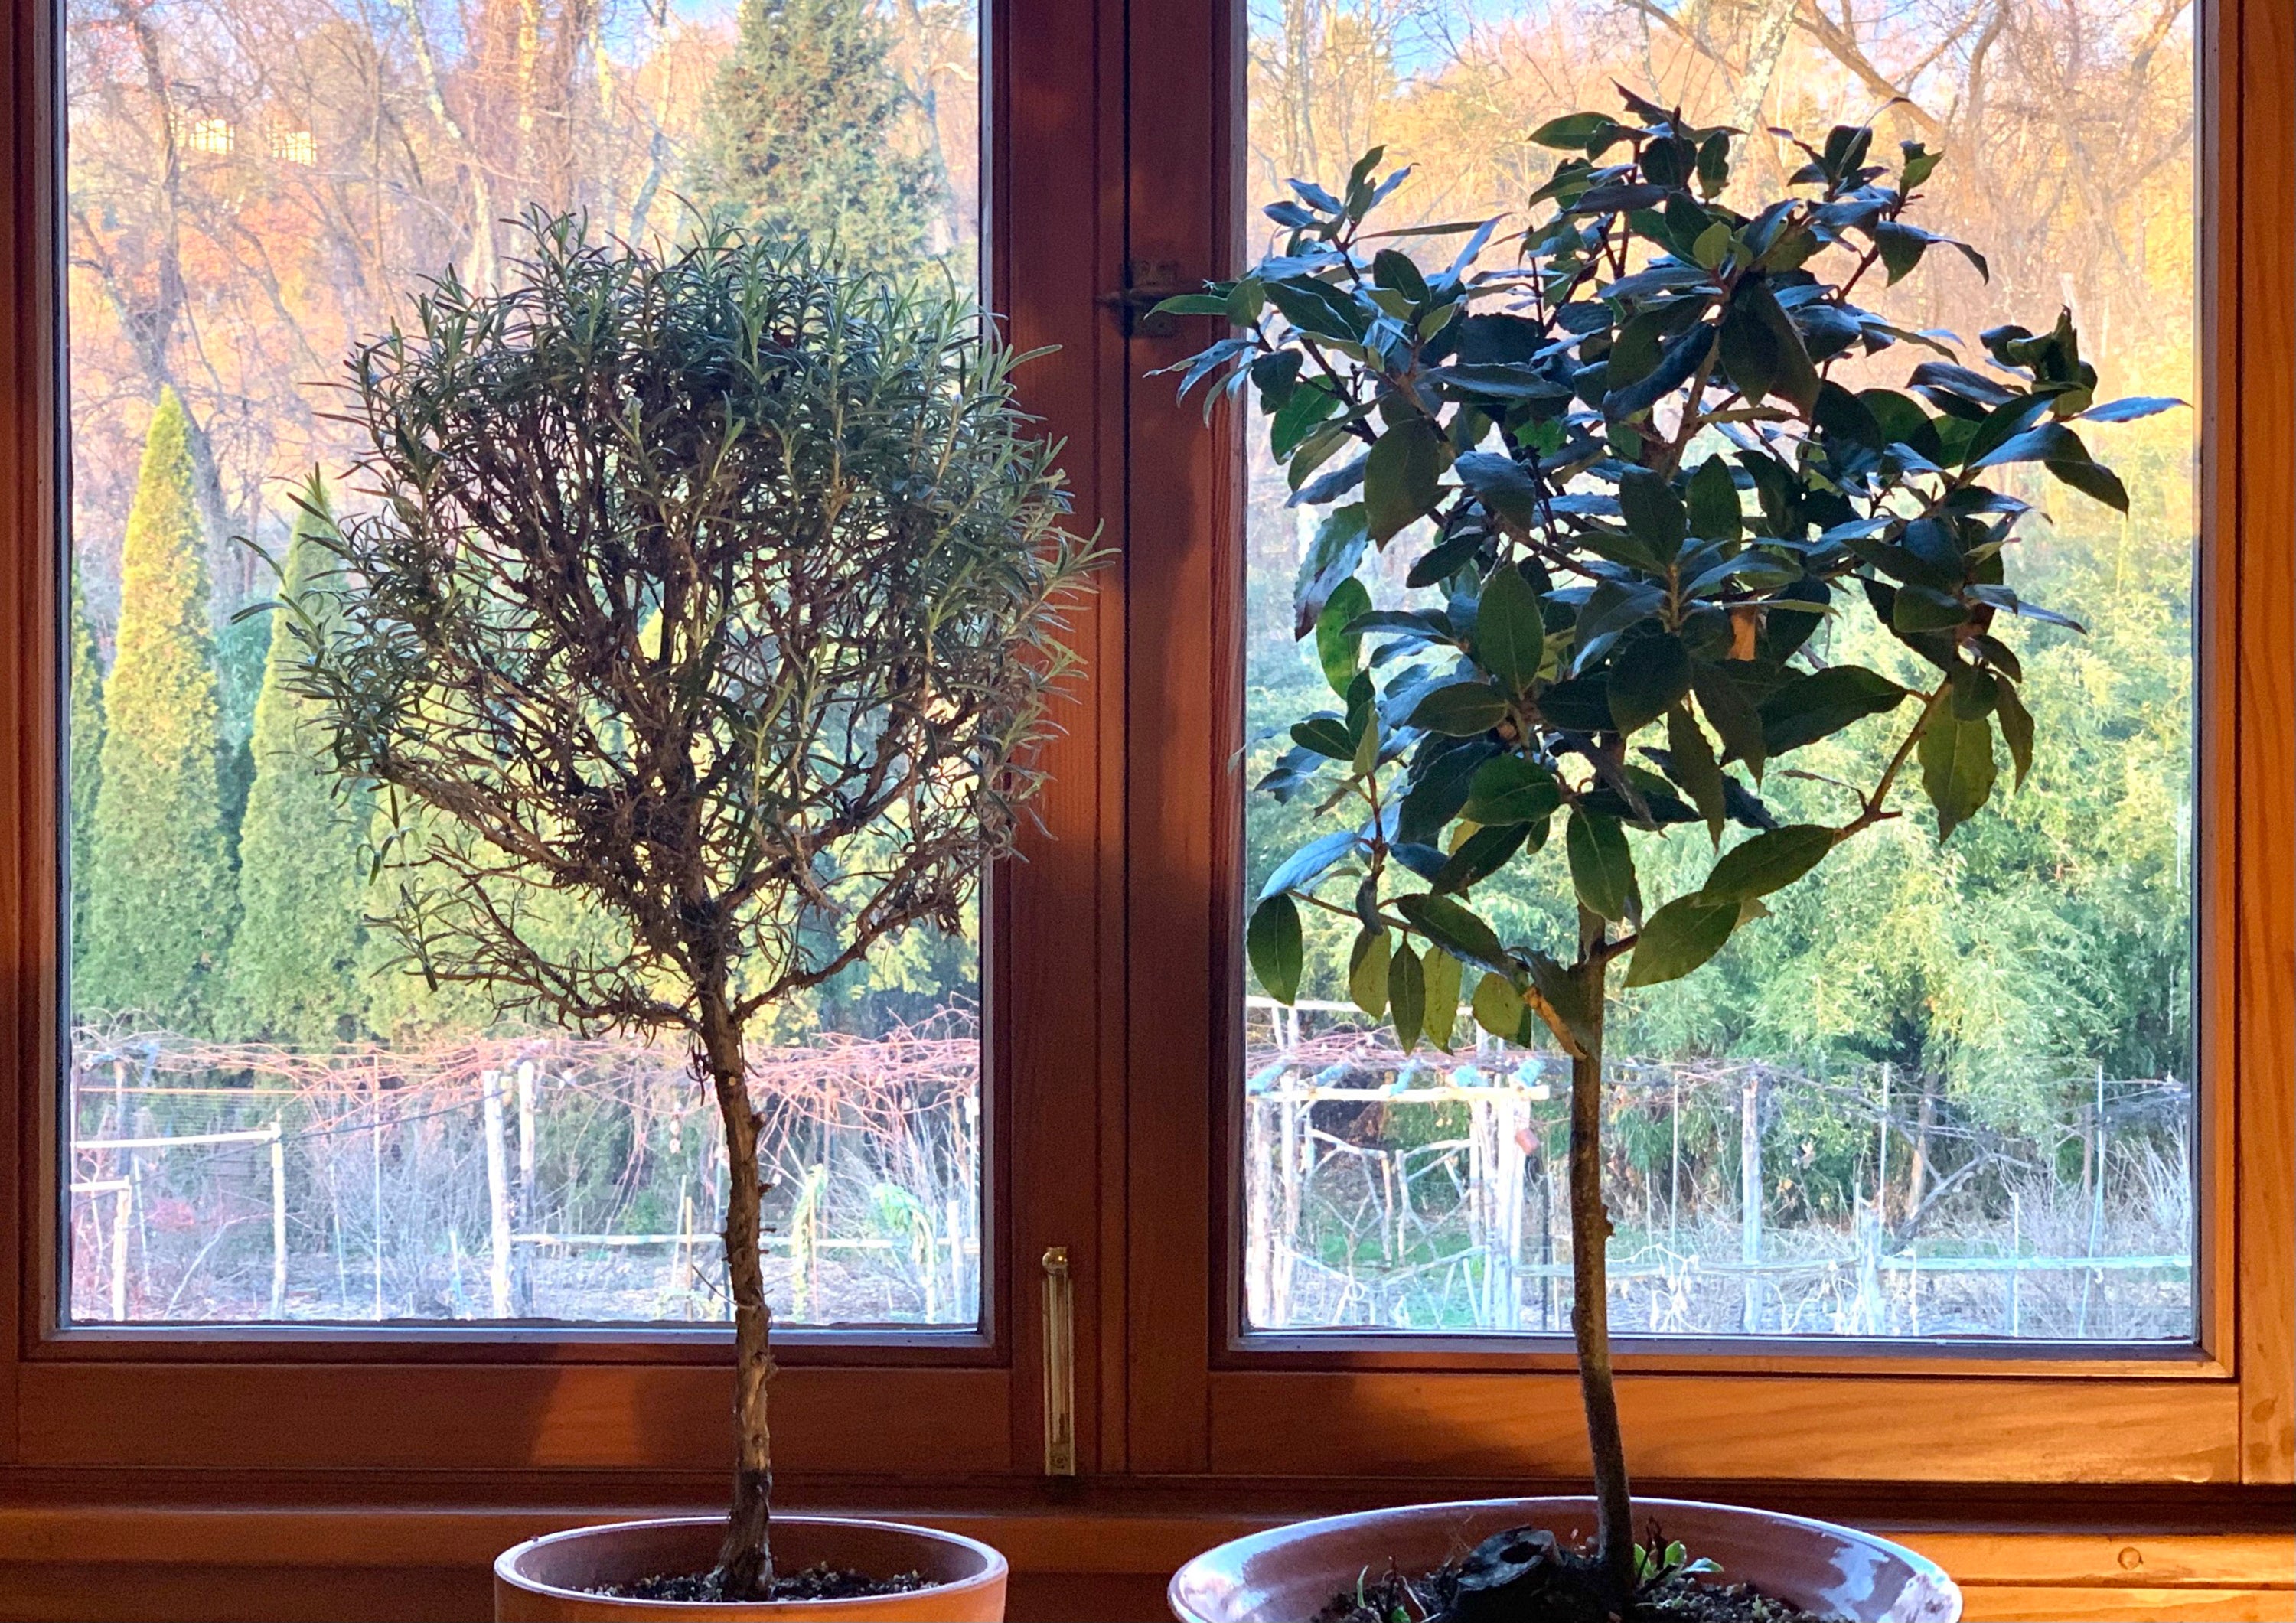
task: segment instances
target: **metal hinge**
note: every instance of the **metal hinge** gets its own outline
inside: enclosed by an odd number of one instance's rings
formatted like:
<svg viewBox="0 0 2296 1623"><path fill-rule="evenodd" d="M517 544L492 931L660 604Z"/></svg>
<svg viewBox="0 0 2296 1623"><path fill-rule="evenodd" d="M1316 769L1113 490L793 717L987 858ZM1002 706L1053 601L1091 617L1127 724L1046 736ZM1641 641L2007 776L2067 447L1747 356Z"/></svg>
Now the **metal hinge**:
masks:
<svg viewBox="0 0 2296 1623"><path fill-rule="evenodd" d="M1073 1313L1068 1248L1056 1246L1046 1249L1042 1257L1044 1332L1043 1365L1045 1414L1045 1475L1070 1478L1077 1474L1074 1422Z"/></svg>
<svg viewBox="0 0 2296 1623"><path fill-rule="evenodd" d="M1124 288L1101 296L1097 303L1118 312L1127 337L1168 337L1177 331L1177 317L1150 316L1146 313L1168 298L1203 291L1203 283L1183 280L1177 260L1136 261L1126 262Z"/></svg>

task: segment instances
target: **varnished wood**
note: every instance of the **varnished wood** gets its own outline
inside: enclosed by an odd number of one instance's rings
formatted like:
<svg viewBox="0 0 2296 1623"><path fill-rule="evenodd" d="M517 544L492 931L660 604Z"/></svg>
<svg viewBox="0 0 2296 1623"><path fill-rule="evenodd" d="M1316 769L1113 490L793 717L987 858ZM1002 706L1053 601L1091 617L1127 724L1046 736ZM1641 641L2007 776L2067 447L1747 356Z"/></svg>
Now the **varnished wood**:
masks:
<svg viewBox="0 0 2296 1623"><path fill-rule="evenodd" d="M11 1419L21 1407L16 1362L29 1332L23 1308L40 1299L54 1234L53 1219L24 1209L28 1175L35 1172L53 1102L30 1091L40 1078L54 1077L55 954L48 946L57 879L56 803L60 597L53 553L36 544L60 504L54 430L58 348L45 267L53 266L57 170L53 17L20 1L8 9L0 36L0 125L9 143L0 170L0 1214L22 1215L0 1254L0 1397ZM16 1458L15 1427L0 1428L0 1464Z"/></svg>
<svg viewBox="0 0 2296 1623"><path fill-rule="evenodd" d="M1214 1127L1230 1085L1227 1013L1234 992L1239 824L1233 816L1242 574L1232 532L1241 508L1241 439L1221 418L1207 425L1196 406L1176 403L1171 377L1143 375L1184 357L1204 342L1210 324L1188 319L1165 336L1135 338L1128 359L1131 465L1127 512L1128 782L1127 829L1128 980L1129 1460L1136 1471L1201 1471L1209 1462L1204 1382L1214 1332L1215 1204L1227 1187ZM1234 199L1228 168L1241 67L1231 49L1241 11L1222 0L1136 1L1130 9L1129 258L1143 278L1185 285L1226 273Z"/></svg>
<svg viewBox="0 0 2296 1623"><path fill-rule="evenodd" d="M2226 1382L1964 1381L1926 1378L1714 1376L1622 1377L1619 1389L1628 1447L1639 1479L1694 1476L1804 1480L2201 1483L2237 1481L2237 1392ZM1212 1468L1240 1472L1275 1459L1302 1474L1369 1471L1577 1481L1587 1472L1587 1442L1571 1377L1345 1373L1222 1373L1213 1376Z"/></svg>
<svg viewBox="0 0 2296 1623"><path fill-rule="evenodd" d="M2249 1481L2286 1483L2296 1479L2296 119L2289 87L2296 82L2296 14L2271 0L2243 0L2236 62L2219 67L2220 78L2237 76L2236 99L2225 127L2239 129L2238 258L2218 283L2237 299L2237 398L2233 408L2238 446L2239 533L2236 799L2238 1003L2234 1013L2238 1151L2235 1211L2243 1472Z"/></svg>
<svg viewBox="0 0 2296 1623"><path fill-rule="evenodd" d="M1621 1362L1636 1390L1707 1393L1718 1414L1734 1410L1733 1374L1807 1378L1748 1389L1776 1429L1699 1424L1689 1405L1655 1469L1734 1476L1784 1469L1777 1437L1808 1438L1822 1455L1819 1474L1926 1477L1957 1470L2044 1480L2089 1470L2104 1480L2287 1480L2296 1267L2292 1267L2291 1026L2296 1016L2296 841L2292 570L2291 399L2296 393L2292 329L2288 12L2267 0L2220 0L2202 12L2202 490L2199 594L2201 1027L2197 1344L2161 1349L1991 1342L1830 1348L1811 1338L1641 1343ZM1242 815L1227 725L1242 691L1240 648L1219 617L1241 572L1241 486L1170 484L1195 414L1155 422L1135 405L1136 480L1152 482L1172 531L1136 539L1135 572L1152 541L1166 561L1158 590L1210 593L1201 615L1166 613L1169 657L1135 660L1133 680L1167 730L1201 732L1136 744L1131 863L1174 922L1155 933L1136 920L1134 984L1160 988L1157 1063L1210 1067L1218 1104L1208 1129L1190 1115L1193 1077L1153 1074L1135 1033L1134 1167L1154 1166L1154 1191L1134 1195L1136 1229L1171 1239L1134 1266L1135 1299L1173 1304L1169 1342L1186 1337L1197 1292L1209 1298L1211 1469L1314 1471L1347 1469L1349 1427L1366 1427L1384 1469L1437 1469L1456 1457L1576 1459L1548 1416L1488 1405L1476 1378L1505 1370L1562 1373L1570 1356L1562 1338L1380 1338L1250 1335L1242 1327L1232 1000L1240 922L1230 838ZM1168 57L1193 47L1229 159L1242 149L1241 110L1224 55L1239 8L1206 18L1182 4L1156 34L1152 78L1134 66L1136 143L1193 155L1193 124L1173 118ZM1162 1470L1196 1469L1189 1347L1144 1344L1136 1324L1136 1415L1152 1412L1170 1435ZM1147 209L1163 252L1201 203L1192 191L1176 201L1160 169ZM1942 1439L1913 1459L1899 1403L1983 1434ZM1210 672L1217 702L1165 701L1194 668ZM1207 476L1230 468L1234 441L1210 436L1194 454ZM1223 253L1226 217L1195 225L1198 251ZM1309 1398L1274 1376L1329 1372ZM1187 917L1210 920L1216 939L1200 946L1181 927ZM1212 1200L1211 1232L1199 1246L1193 1201ZM1209 1031L1195 1025L1192 996L1211 1012Z"/></svg>
<svg viewBox="0 0 2296 1623"><path fill-rule="evenodd" d="M474 1510L376 1507L240 1509L127 1505L0 1507L0 1563L17 1565L66 1560L102 1567L159 1562L193 1568L338 1565L351 1570L485 1563L510 1544L556 1529L639 1516L694 1513L696 1504L634 1503L573 1509L526 1506ZM1915 1524L1884 1530L1948 1568L1961 1584L2025 1587L2296 1590L2296 1535L2023 1533ZM1148 1575L1168 1571L1207 1547L1275 1524L1276 1517L1179 1509L1164 1514L1054 1510L1003 1512L901 1512L903 1518L991 1542L1021 1570Z"/></svg>
<svg viewBox="0 0 2296 1623"><path fill-rule="evenodd" d="M328 1366L299 1363L170 1366L36 1363L23 1368L17 1438L22 1464L154 1468L227 1463L233 1467L588 1471L641 1468L711 1469L726 1461L728 1374L725 1368ZM1041 1448L1016 1460L1012 1445L1012 1381L1006 1370L906 1372L791 1368L775 1386L777 1455L788 1472L950 1473L1036 1470Z"/></svg>
<svg viewBox="0 0 2296 1623"><path fill-rule="evenodd" d="M0 1465L87 1464L135 1471L175 1465L588 1469L721 1463L728 1354L723 1332L480 1325L58 1331L53 1136L57 1024L55 929L61 514L55 459L58 292L50 0L7 0L0 56L9 156L0 179ZM1101 682L1108 617L1086 608L1072 628L1086 664L1027 862L1006 866L987 909L986 1234L981 1332L788 1333L775 1406L794 1471L1033 1475L1040 1461L1013 1446L1036 1414L1034 1338L1014 1336L1016 1258L1066 1243L1091 1283L1103 1225L1094 1156L1116 1005L1099 979L1120 960L1108 940L1117 925L1111 805L1121 734L1096 723L1120 705L1120 685ZM1041 0L988 0L983 12L1000 70L983 73L988 172L1012 206L990 211L991 294L1021 347L1057 346L1022 374L1022 399L1068 447L1079 526L1090 530L1120 476L1122 444L1095 296L1115 235L1106 152L1073 137L1073 123L1111 101L1097 87L1103 46L1095 8ZM1096 1315L1078 1324L1078 1348L1095 1357ZM1084 1403L1078 1430L1090 1447L1097 1403Z"/></svg>
<svg viewBox="0 0 2296 1623"><path fill-rule="evenodd" d="M1102 725L1121 687L1110 643L1116 606L1105 597L1078 607L1066 637L1085 664L1056 716L1062 728L1042 762L1050 775L1036 830L998 873L999 928L988 987L1005 1143L992 1157L993 1177L1011 1193L1003 1247L1001 1321L1011 1332L1010 1457L1032 1471L1042 1463L1041 1257L1050 1246L1066 1249L1078 1289L1088 1291L1100 1276L1099 1094L1121 1030L1102 930L1122 915L1105 856L1114 837L1111 758L1120 755L1123 733ZM1101 526L1121 484L1121 419L1110 409L1104 381L1118 363L1095 295L1114 272L1103 208L1103 170L1111 159L1090 135L1101 97L1103 6L1052 0L997 0L983 8L994 99L984 125L991 133L991 299L1020 349L1050 349L1021 373L1022 398L1062 447L1081 529ZM1087 1311L1073 1322L1075 1357L1090 1367L1099 1357L1099 1318ZM1088 1459L1098 1446L1098 1405L1088 1393L1074 1415L1078 1451Z"/></svg>
<svg viewBox="0 0 2296 1623"><path fill-rule="evenodd" d="M1977 1586L1966 1591L1965 1623L2283 1623L2291 1614L2289 1592L2201 1588L2163 1589L2079 1586Z"/></svg>
<svg viewBox="0 0 2296 1623"><path fill-rule="evenodd" d="M633 1504L581 1510L279 1509L260 1512L127 1506L25 1509L0 1505L0 1617L481 1618L486 1563L494 1552L535 1532L679 1506ZM2286 1617L2296 1558L2285 1536L2025 1535L1918 1526L1892 1533L1948 1567L1970 1595L1972 1618L2153 1619ZM1267 1524L1264 1517L1192 1513L1054 1512L920 1515L914 1519L991 1541L1013 1561L1016 1581L1013 1619L1154 1619L1164 1575L1201 1549ZM377 1611L381 1596L397 1597L398 1611Z"/></svg>

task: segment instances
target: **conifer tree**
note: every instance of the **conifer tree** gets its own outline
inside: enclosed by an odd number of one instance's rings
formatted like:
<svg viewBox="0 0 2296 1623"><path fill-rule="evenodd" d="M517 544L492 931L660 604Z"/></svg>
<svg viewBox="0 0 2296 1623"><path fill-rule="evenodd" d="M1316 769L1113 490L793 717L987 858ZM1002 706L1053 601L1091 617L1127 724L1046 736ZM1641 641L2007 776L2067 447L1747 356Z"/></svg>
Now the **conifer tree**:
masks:
<svg viewBox="0 0 2296 1623"><path fill-rule="evenodd" d="M78 574L75 569L70 589L70 622L69 814L70 875L70 939L77 944L86 940L86 909L104 730L102 674L93 626L88 619Z"/></svg>
<svg viewBox="0 0 2296 1623"><path fill-rule="evenodd" d="M176 393L163 389L151 424L123 544L121 608L115 661L104 691L105 727L89 864L86 943L76 962L76 996L86 1011L127 1012L188 1031L205 1029L212 980L229 936L233 896L219 804L217 690L211 661L204 535L196 498L187 415Z"/></svg>
<svg viewBox="0 0 2296 1623"><path fill-rule="evenodd" d="M693 188L696 203L744 226L774 236L835 237L850 261L882 271L914 266L928 254L927 226L939 213L933 168L909 128L917 115L889 59L891 34L873 0L742 0L736 44L718 75L704 124Z"/></svg>
<svg viewBox="0 0 2296 1623"><path fill-rule="evenodd" d="M364 796L347 800L328 765L326 736L317 727L314 704L290 687L300 647L284 611L271 614L268 652L254 709L250 740L253 770L239 841L239 917L227 973L226 1019L244 1034L322 1044L341 1036L345 1018L357 1012L361 988L353 971L361 947L362 845L367 812ZM300 497L301 508L282 567L282 597L300 599L331 556L312 535L332 526L327 491L316 475Z"/></svg>

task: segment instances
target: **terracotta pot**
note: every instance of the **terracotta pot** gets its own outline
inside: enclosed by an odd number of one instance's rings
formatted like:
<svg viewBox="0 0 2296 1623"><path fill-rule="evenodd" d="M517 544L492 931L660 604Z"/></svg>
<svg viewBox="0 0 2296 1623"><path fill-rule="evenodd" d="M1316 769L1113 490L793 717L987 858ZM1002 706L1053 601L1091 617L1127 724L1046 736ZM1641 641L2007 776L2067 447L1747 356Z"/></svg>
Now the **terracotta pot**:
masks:
<svg viewBox="0 0 2296 1623"><path fill-rule="evenodd" d="M716 1517L668 1519L585 1527L531 1539L504 1553L495 1563L495 1615L499 1623L670 1623L685 1619L834 1619L838 1623L1003 1623L1008 1569L1004 1557L985 1544L953 1534L889 1521L776 1514L772 1523L775 1560L787 1572L818 1564L887 1576L914 1570L937 1581L932 1587L900 1594L842 1600L763 1603L693 1603L619 1599L588 1590L658 1574L700 1571L713 1566L725 1521Z"/></svg>
<svg viewBox="0 0 2296 1623"><path fill-rule="evenodd" d="M1339 1592L1393 1565L1408 1576L1436 1570L1492 1534L1523 1525L1552 1530L1567 1545L1591 1543L1595 1521L1595 1502L1587 1496L1469 1501L1424 1504L1306 1521L1232 1541L1193 1560L1176 1575L1167 1593L1172 1611L1184 1623L1306 1623ZM1721 1565L1717 1582L1745 1582L1813 1613L1851 1623L1956 1623L1962 1615L1961 1594L1942 1568L1906 1548L1866 1533L1811 1520L1706 1503L1644 1498L1636 1501L1637 1533L1651 1528Z"/></svg>

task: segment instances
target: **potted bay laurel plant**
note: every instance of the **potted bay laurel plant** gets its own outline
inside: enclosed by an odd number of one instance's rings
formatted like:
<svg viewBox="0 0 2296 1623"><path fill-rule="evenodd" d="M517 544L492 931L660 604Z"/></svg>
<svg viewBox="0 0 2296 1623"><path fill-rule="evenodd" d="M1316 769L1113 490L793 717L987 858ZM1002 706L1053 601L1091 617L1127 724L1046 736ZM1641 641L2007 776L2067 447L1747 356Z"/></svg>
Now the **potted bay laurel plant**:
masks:
<svg viewBox="0 0 2296 1623"><path fill-rule="evenodd" d="M301 639L295 686L318 707L333 770L386 809L374 887L410 967L480 989L502 1010L578 1029L652 1033L683 1046L723 1120L727 1183L723 1241L734 1325L730 1516L583 1529L521 1545L496 1564L499 1615L526 1619L661 1614L661 1600L693 1600L694 1615L1000 1619L1005 1563L976 1542L894 1524L772 1516L769 1308L760 1251L759 1121L748 1088L745 1038L777 1004L820 986L912 926L956 930L986 863L1008 851L1038 780L1031 758L1070 658L1057 636L1092 559L1068 529L1064 480L1013 395L1014 357L968 299L908 288L720 226L671 251L589 242L578 219L533 217L531 257L507 291L477 292L448 275L416 299L412 322L354 352L346 414L365 436L352 512L327 536L333 565L283 605Z"/></svg>
<svg viewBox="0 0 2296 1623"><path fill-rule="evenodd" d="M1786 193L1747 212L1724 203L1737 137L1628 94L1623 114L1559 117L1532 137L1562 156L1506 265L1480 266L1497 223L1481 224L1445 268L1426 269L1372 221L1403 177L1367 153L1336 192L1305 183L1266 212L1285 233L1282 249L1241 277L1165 303L1165 314L1220 316L1236 328L1186 364L1183 386L1255 392L1295 504L1324 510L1297 578L1296 633L1314 638L1333 702L1290 726L1291 747L1259 790L1315 807L1325 830L1281 861L1249 913L1247 957L1262 989L1285 1004L1298 996L1308 913L1352 931L1349 995L1402 1048L1452 1046L1463 994L1484 1030L1568 1055L1573 1325L1595 1488L1591 1500L1523 1500L1375 1512L1268 1533L1204 1556L1174 1581L1175 1610L1201 1622L1657 1617L1685 1585L1746 1585L1819 1616L1906 1620L1958 1616L1952 1583L1919 1556L1850 1530L1720 1506L1644 1504L1667 1537L1638 1546L1611 1361L1601 1132L1605 1008L1614 971L1636 988L1691 974L1833 852L1926 799L1940 842L2030 766L2036 742L2012 627L2021 618L2070 624L2016 592L2010 570L2038 471L2119 510L2128 496L2082 434L2177 403L2098 399L2070 320L1984 332L1982 365L1964 365L1947 337L1903 330L1857 302L1941 252L1983 257L1916 224L1920 190L1939 159L1914 142L1879 162L1868 128L1836 127L1801 153ZM1797 796L1823 812L1787 822L1761 796L1802 750L1858 724L1890 730L1871 778ZM1570 898L1549 938L1510 939L1478 906L1479 886L1546 864ZM1841 657L1839 625L1868 615L1907 652L1896 676ZM1657 841L1699 846L1696 882L1650 894Z"/></svg>

